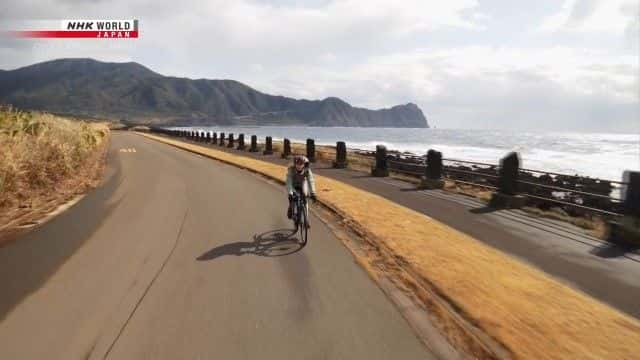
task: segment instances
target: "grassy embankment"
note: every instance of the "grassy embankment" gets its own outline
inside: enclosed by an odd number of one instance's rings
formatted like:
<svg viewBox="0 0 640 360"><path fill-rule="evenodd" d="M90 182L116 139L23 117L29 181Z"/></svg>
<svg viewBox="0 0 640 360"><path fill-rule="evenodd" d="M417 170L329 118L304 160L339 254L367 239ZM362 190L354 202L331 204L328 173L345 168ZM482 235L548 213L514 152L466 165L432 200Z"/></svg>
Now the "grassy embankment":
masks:
<svg viewBox="0 0 640 360"><path fill-rule="evenodd" d="M559 359L634 359L640 351L640 322L590 297L563 284L542 272L424 215L394 203L381 197L322 176L317 176L318 199L342 215L346 223L358 229L374 247L387 250L393 259L417 277L423 285L447 299L458 313L504 347L515 358L540 359L552 358ZM181 141L145 134L146 136L244 168L281 181L285 178L286 167ZM442 329L456 346L467 349L479 357L491 356L472 344L449 323L443 325ZM429 298L411 283L406 286L419 295L428 308ZM378 259L369 262L373 267Z"/></svg>
<svg viewBox="0 0 640 360"><path fill-rule="evenodd" d="M21 111L8 107L0 107L0 243L3 236L23 226L31 224L59 206L87 189L96 185L99 180L109 136L108 126L103 123L91 123L64 118L45 113Z"/></svg>

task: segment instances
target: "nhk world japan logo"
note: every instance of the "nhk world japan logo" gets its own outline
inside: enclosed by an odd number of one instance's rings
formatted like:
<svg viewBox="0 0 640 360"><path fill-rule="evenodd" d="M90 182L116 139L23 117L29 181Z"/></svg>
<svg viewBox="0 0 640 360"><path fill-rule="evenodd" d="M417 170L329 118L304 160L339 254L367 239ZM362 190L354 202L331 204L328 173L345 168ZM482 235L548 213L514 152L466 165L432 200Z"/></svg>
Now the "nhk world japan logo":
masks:
<svg viewBox="0 0 640 360"><path fill-rule="evenodd" d="M50 20L26 21L15 25L12 29L8 29L3 31L10 36L22 38L91 38L114 39L130 39L139 37L139 25L138 20L119 20L104 19L100 20Z"/></svg>

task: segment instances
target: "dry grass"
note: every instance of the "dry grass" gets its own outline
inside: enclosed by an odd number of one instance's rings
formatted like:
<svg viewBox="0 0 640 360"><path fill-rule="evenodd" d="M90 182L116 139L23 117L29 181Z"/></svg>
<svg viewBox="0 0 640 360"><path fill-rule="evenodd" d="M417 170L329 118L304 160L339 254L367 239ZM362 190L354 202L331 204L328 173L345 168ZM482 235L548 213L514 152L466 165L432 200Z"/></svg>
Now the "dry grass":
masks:
<svg viewBox="0 0 640 360"><path fill-rule="evenodd" d="M371 167L374 163L374 158L363 156L352 151L348 151L348 167L355 170L369 172L371 171ZM316 159L325 162L332 162L336 157L336 146L316 145ZM306 144L302 143L295 143L291 142L291 148L292 154L297 155L297 154L306 155ZM282 152L283 146L283 141L273 141L273 150L277 152Z"/></svg>
<svg viewBox="0 0 640 360"><path fill-rule="evenodd" d="M44 113L25 112L2 106L0 110L0 184L0 230L15 220L43 207L50 208L73 195L83 191L94 182L109 132L106 124L74 121Z"/></svg>
<svg viewBox="0 0 640 360"><path fill-rule="evenodd" d="M606 238L608 230L608 226L604 219L596 215L589 217L576 217L568 215L565 212L558 208L552 208L549 210L544 210L532 207L524 207L522 210L530 214L540 217L569 223L586 230L593 236L601 239Z"/></svg>
<svg viewBox="0 0 640 360"><path fill-rule="evenodd" d="M365 229L371 242L389 250L414 274L453 304L459 313L505 347L515 358L542 359L635 359L640 351L640 322L582 293L564 285L544 273L426 216L378 196L325 177L317 176L318 196L320 201L339 212L347 221ZM257 172L281 181L285 178L285 167L212 149L159 137L147 135L152 138Z"/></svg>

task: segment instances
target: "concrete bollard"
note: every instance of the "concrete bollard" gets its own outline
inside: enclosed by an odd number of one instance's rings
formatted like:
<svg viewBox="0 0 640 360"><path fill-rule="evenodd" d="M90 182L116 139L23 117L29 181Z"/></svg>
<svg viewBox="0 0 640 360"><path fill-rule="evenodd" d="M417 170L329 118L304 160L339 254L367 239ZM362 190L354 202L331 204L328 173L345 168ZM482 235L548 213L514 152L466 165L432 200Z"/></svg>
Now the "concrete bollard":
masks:
<svg viewBox="0 0 640 360"><path fill-rule="evenodd" d="M218 145L223 146L225 145L225 133L223 132L221 132L219 138L219 140Z"/></svg>
<svg viewBox="0 0 640 360"><path fill-rule="evenodd" d="M252 135L251 138L251 143L250 147L249 152L258 152L257 141L257 137L256 135Z"/></svg>
<svg viewBox="0 0 640 360"><path fill-rule="evenodd" d="M213 144L217 144L217 133L215 132L213 132L212 137L211 143Z"/></svg>
<svg viewBox="0 0 640 360"><path fill-rule="evenodd" d="M387 150L385 146L381 145L376 145L376 161L375 166L371 169L371 174L376 177L385 177L389 176L389 173L387 161Z"/></svg>
<svg viewBox="0 0 640 360"><path fill-rule="evenodd" d="M625 171L623 175L623 182L627 184L622 187L623 211L623 218L609 221L610 229L609 239L611 242L618 243L635 247L640 246L640 172L636 171Z"/></svg>
<svg viewBox="0 0 640 360"><path fill-rule="evenodd" d="M235 144L234 143L234 134L232 133L230 133L228 139L228 143L227 147L229 148L233 148Z"/></svg>
<svg viewBox="0 0 640 360"><path fill-rule="evenodd" d="M432 149L427 152L425 174L421 179L420 188L425 189L440 189L444 187L444 181L442 178L442 171L443 167L442 158L442 153Z"/></svg>
<svg viewBox="0 0 640 360"><path fill-rule="evenodd" d="M263 155L271 155L273 154L272 143L272 138L271 136L267 136L265 140L265 150L263 151Z"/></svg>
<svg viewBox="0 0 640 360"><path fill-rule="evenodd" d="M287 158L291 155L291 147L290 140L285 138L283 142L283 153L282 151L281 157L286 159Z"/></svg>
<svg viewBox="0 0 640 360"><path fill-rule="evenodd" d="M511 152L504 157L500 162L498 185L498 191L493 193L490 203L490 205L494 207L515 208L520 208L526 204L526 197L518 194L518 182L520 163L520 159L519 154L515 152Z"/></svg>
<svg viewBox="0 0 640 360"><path fill-rule="evenodd" d="M336 158L334 162L333 160L333 168L337 168L341 169L347 167L347 153L346 146L345 142L340 141L336 143Z"/></svg>
<svg viewBox="0 0 640 360"><path fill-rule="evenodd" d="M245 148L244 134L239 134L238 139L238 143L237 150L244 150Z"/></svg>
<svg viewBox="0 0 640 360"><path fill-rule="evenodd" d="M623 182L627 183L624 189L623 194L623 201L625 215L640 217L640 171L625 171L623 178Z"/></svg>
<svg viewBox="0 0 640 360"><path fill-rule="evenodd" d="M314 163L316 160L316 156L315 158L316 153L315 148L315 143L313 139L307 139L306 142L306 151L307 157L309 160L309 162Z"/></svg>

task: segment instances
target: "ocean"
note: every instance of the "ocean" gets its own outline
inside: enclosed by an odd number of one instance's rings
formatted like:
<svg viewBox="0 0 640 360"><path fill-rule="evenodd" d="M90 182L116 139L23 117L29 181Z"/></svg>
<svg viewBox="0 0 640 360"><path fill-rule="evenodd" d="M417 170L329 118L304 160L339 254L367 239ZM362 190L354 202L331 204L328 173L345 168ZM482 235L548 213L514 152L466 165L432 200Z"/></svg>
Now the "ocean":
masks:
<svg viewBox="0 0 640 360"><path fill-rule="evenodd" d="M640 170L640 134L533 132L478 130L383 128L325 127L280 127L276 126L256 127L238 127L216 126L214 127L195 127L189 128L194 130L224 132L237 134L244 133L247 143L251 135L257 135L260 142L264 142L264 136L272 136L274 140L287 138L295 142L305 142L307 138L313 138L317 145L335 145L336 141L345 141L348 148L367 150L374 150L377 144L385 145L389 149L421 155L430 149L435 149L442 152L445 158L498 164L501 157L512 151L520 152L523 168L621 181L624 170Z"/></svg>

